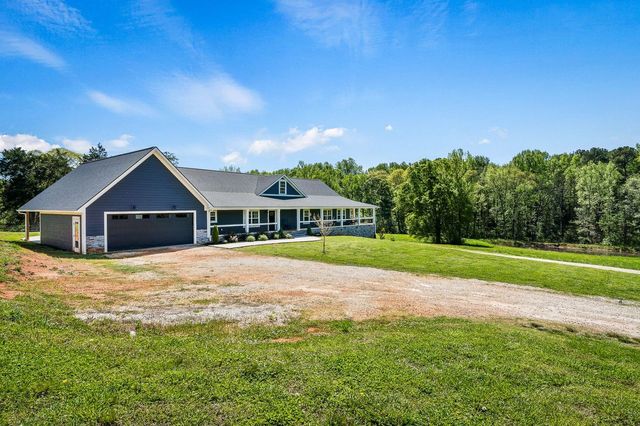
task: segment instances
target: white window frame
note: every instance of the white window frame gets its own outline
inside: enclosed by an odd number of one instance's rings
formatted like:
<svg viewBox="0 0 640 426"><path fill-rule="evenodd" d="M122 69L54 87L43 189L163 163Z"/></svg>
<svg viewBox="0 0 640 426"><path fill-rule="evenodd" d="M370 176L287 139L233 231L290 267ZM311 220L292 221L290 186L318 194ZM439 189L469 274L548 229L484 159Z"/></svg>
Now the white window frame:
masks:
<svg viewBox="0 0 640 426"><path fill-rule="evenodd" d="M217 210L211 210L210 213L210 224L212 225L217 224Z"/></svg>
<svg viewBox="0 0 640 426"><path fill-rule="evenodd" d="M284 179L280 179L278 183L279 186L279 190L278 194L281 195L287 195L287 181ZM284 187L283 185L284 183Z"/></svg>
<svg viewBox="0 0 640 426"><path fill-rule="evenodd" d="M327 209L323 210L323 221L332 221L333 219L333 209Z"/></svg>
<svg viewBox="0 0 640 426"><path fill-rule="evenodd" d="M310 209L303 209L302 221L305 222L310 222L311 220L311 216Z"/></svg>
<svg viewBox="0 0 640 426"><path fill-rule="evenodd" d="M251 225L259 225L260 223L260 210L249 210L248 213L248 224ZM254 213L257 214L255 218L253 217Z"/></svg>

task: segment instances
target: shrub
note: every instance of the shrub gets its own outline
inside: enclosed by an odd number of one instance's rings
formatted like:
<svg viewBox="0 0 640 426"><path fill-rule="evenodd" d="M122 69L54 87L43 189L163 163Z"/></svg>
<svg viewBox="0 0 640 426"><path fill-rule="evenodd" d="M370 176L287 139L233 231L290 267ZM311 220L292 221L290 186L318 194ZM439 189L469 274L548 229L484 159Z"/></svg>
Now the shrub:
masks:
<svg viewBox="0 0 640 426"><path fill-rule="evenodd" d="M239 241L238 236L236 234L232 233L231 235L230 233L228 240L233 243Z"/></svg>
<svg viewBox="0 0 640 426"><path fill-rule="evenodd" d="M219 230L217 225L214 225L213 229L212 230L211 240L213 244L218 244L220 241L220 237Z"/></svg>
<svg viewBox="0 0 640 426"><path fill-rule="evenodd" d="M260 236L259 234L258 241L268 241L269 238L265 234L261 234Z"/></svg>
<svg viewBox="0 0 640 426"><path fill-rule="evenodd" d="M281 238L279 233L275 233L272 235L272 239L276 240Z"/></svg>
<svg viewBox="0 0 640 426"><path fill-rule="evenodd" d="M312 230L311 225L309 225L307 226L307 230L306 232L307 236L313 236L313 234Z"/></svg>
<svg viewBox="0 0 640 426"><path fill-rule="evenodd" d="M254 236L253 235L249 235L246 237L246 241L249 242L255 242L256 240Z"/></svg>
<svg viewBox="0 0 640 426"><path fill-rule="evenodd" d="M279 238L283 239L287 237L286 236L285 232L281 229L278 233Z"/></svg>
<svg viewBox="0 0 640 426"><path fill-rule="evenodd" d="M292 239L295 237L290 233L286 233L285 236L286 239Z"/></svg>

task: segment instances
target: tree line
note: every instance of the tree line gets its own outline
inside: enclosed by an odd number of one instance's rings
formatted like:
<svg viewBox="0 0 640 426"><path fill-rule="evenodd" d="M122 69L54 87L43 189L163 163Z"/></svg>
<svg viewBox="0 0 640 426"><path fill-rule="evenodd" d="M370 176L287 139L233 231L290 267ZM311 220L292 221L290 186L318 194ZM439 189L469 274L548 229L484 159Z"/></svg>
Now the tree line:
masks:
<svg viewBox="0 0 640 426"><path fill-rule="evenodd" d="M494 164L488 158L454 150L446 158L423 159L413 163L382 163L366 170L351 157L335 163L298 163L295 167L268 172L300 178L321 179L340 194L348 198L378 205L377 222L379 231L406 233L428 238L437 243L460 243L466 238L507 239L515 241L604 244L640 248L640 149L636 146L609 150L598 148L554 155L538 150L527 150L518 154L507 164ZM2 151L0 161L0 228L17 230L23 226L23 218L15 210L81 163L107 157L107 151L100 144L83 156L61 148L44 153L16 148ZM166 153L176 165L177 159L172 153Z"/></svg>
<svg viewBox="0 0 640 426"><path fill-rule="evenodd" d="M428 238L437 243L459 244L466 238L505 239L516 241L603 244L640 248L640 152L638 147L621 147L611 150L598 148L554 155L538 150L524 150L506 164L494 164L487 158L455 150L445 158L423 159L414 163L383 163L365 170L351 158L335 163L299 163L296 167L274 171L294 177L321 179L344 197L378 205L378 227L381 231L407 233Z"/></svg>

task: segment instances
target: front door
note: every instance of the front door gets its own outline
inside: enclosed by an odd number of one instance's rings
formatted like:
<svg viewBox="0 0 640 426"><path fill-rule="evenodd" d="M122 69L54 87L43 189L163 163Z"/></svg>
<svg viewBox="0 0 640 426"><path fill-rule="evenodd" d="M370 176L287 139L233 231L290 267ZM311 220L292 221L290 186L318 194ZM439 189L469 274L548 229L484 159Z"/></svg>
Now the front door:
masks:
<svg viewBox="0 0 640 426"><path fill-rule="evenodd" d="M76 216L72 216L72 247L74 252L79 253L81 249L81 244L80 221L80 217Z"/></svg>
<svg viewBox="0 0 640 426"><path fill-rule="evenodd" d="M277 227L276 220L276 211L274 210L268 210L268 221L267 219L268 225L268 230L271 231L275 231Z"/></svg>

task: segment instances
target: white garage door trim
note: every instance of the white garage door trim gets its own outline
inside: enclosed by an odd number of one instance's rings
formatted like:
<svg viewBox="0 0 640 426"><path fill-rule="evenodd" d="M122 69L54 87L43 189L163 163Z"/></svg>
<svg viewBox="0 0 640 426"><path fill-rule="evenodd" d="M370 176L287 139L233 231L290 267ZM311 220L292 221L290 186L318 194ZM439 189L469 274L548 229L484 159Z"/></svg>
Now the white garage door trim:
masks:
<svg viewBox="0 0 640 426"><path fill-rule="evenodd" d="M189 213L193 214L193 244L197 244L197 215L196 210L180 210L158 211L104 211L104 223L103 227L104 243L104 252L107 253L108 251L108 245L107 222L108 215L121 214L125 215L134 214L162 214Z"/></svg>

